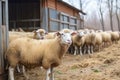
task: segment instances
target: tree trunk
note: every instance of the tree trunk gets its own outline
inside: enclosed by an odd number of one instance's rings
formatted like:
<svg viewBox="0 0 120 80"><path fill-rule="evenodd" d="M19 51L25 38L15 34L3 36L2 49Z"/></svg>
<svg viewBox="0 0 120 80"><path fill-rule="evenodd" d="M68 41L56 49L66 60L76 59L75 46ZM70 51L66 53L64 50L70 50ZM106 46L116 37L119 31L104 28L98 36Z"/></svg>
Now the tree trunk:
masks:
<svg viewBox="0 0 120 80"><path fill-rule="evenodd" d="M110 20L110 25L112 32L113 30L113 26L112 19L113 7L113 0L107 0L109 12Z"/></svg>
<svg viewBox="0 0 120 80"><path fill-rule="evenodd" d="M103 31L105 31L104 26L104 24L103 13L101 13L101 23Z"/></svg>
<svg viewBox="0 0 120 80"><path fill-rule="evenodd" d="M118 0L116 0L116 15L118 27L118 28L120 32L120 22L119 17L117 11L118 13L118 3L117 5Z"/></svg>

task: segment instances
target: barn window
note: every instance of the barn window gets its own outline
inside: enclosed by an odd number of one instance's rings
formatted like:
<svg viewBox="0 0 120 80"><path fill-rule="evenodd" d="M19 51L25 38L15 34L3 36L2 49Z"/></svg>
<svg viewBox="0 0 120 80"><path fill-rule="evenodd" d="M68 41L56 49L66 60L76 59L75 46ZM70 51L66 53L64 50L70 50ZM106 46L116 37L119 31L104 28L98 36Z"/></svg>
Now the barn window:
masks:
<svg viewBox="0 0 120 80"><path fill-rule="evenodd" d="M51 31L55 31L59 30L59 29L58 25L59 27L58 22L51 21L50 24L51 27L50 28Z"/></svg>
<svg viewBox="0 0 120 80"><path fill-rule="evenodd" d="M51 9L49 7L48 11L49 21L48 19L49 26L48 24L49 31L55 31L60 30L66 28L76 30L77 28L77 18L64 13L56 11L57 10Z"/></svg>
<svg viewBox="0 0 120 80"><path fill-rule="evenodd" d="M58 12L56 10L52 9L49 10L50 18L57 19L58 19Z"/></svg>
<svg viewBox="0 0 120 80"><path fill-rule="evenodd" d="M62 24L60 29L66 28L76 30L77 28L77 21L76 17L71 16L64 13L60 13L61 20L60 18L61 22L61 24Z"/></svg>

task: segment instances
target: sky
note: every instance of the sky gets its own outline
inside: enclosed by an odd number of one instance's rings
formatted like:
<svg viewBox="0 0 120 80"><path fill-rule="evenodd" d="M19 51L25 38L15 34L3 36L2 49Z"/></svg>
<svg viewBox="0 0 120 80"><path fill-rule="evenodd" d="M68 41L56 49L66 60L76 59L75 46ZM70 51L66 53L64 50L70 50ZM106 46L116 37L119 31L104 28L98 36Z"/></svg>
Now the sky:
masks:
<svg viewBox="0 0 120 80"><path fill-rule="evenodd" d="M99 29L100 26L101 28L100 23L100 19L99 6L100 4L99 4L98 0L81 0L86 4L84 5L83 6L83 12L87 13L88 14L84 16L84 21L85 19L86 24L94 24L92 25L96 27L97 25ZM109 25L110 27L110 23L109 16L108 7L106 3L107 0L102 0L103 2L101 5L102 5L102 10L105 24L104 22L104 25L108 27ZM80 9L80 0L62 0L70 4L79 9ZM116 0L113 0L113 13L114 11L113 16L113 22L114 20L113 24L115 28L116 26L118 28L116 21L117 23L117 21L115 13L116 8L115 5L116 4ZM119 9L120 7L120 0L118 0L118 4L117 2ZM118 12L120 15L120 10Z"/></svg>
<svg viewBox="0 0 120 80"><path fill-rule="evenodd" d="M87 7L85 4L83 11L87 13L87 16L91 16L93 13L97 13L98 9L97 8L97 0L85 0L83 1L87 3ZM70 4L79 9L80 9L80 0L62 0Z"/></svg>
<svg viewBox="0 0 120 80"><path fill-rule="evenodd" d="M85 13L87 13L87 17L91 16L91 15L96 14L98 18L99 17L99 11L98 10L99 10L98 5L99 5L98 0L82 0L85 3L85 5L83 5L83 10ZM76 7L76 8L80 9L80 0L62 0L74 6L74 7ZM104 17L108 11L108 9L106 8L107 6L105 2L106 0L103 0L104 1L104 3L102 3L102 10L104 10ZM114 3L113 3L115 5L115 0L114 0ZM118 6L120 6L118 2ZM118 0L119 1L119 0ZM87 4L87 5L86 5Z"/></svg>

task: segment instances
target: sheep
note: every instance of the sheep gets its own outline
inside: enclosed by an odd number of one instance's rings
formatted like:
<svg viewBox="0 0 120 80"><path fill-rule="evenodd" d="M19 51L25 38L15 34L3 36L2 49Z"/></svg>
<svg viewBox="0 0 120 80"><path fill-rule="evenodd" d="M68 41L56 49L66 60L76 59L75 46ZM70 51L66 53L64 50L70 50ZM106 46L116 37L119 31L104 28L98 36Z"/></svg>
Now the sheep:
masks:
<svg viewBox="0 0 120 80"><path fill-rule="evenodd" d="M87 51L89 53L87 54L93 53L93 49L92 40L93 34L88 32L88 33L84 35L85 40L84 45L84 55Z"/></svg>
<svg viewBox="0 0 120 80"><path fill-rule="evenodd" d="M34 30L34 34L33 38L36 39L44 39L45 34L47 34L47 32L43 29L39 29L35 31Z"/></svg>
<svg viewBox="0 0 120 80"><path fill-rule="evenodd" d="M111 34L107 32L100 32L100 33L102 36L103 44L105 48L108 44L111 44Z"/></svg>
<svg viewBox="0 0 120 80"><path fill-rule="evenodd" d="M27 33L19 32L9 32L9 43L10 43L16 39L24 37L33 38L32 35L34 34L30 33L26 32ZM18 72L20 73L21 71L19 67L19 65L16 66L18 67L16 67ZM23 68L22 71L24 70Z"/></svg>
<svg viewBox="0 0 120 80"><path fill-rule="evenodd" d="M83 38L84 34L83 32L77 32L76 34L72 36L72 43L73 41L72 45L75 49L74 54L75 56L78 52L78 50L80 50L79 53L80 51L80 55L82 55L82 48L84 44L84 36ZM79 48L80 49L78 49L78 48Z"/></svg>
<svg viewBox="0 0 120 80"><path fill-rule="evenodd" d="M9 65L9 78L10 80L14 80L14 68L18 65L16 64L21 64L25 66L26 67L32 66L30 67L33 68L37 66L41 66L47 70L47 73L46 80L53 80L53 68L58 66L61 62L61 60L64 54L65 54L69 47L72 42L71 37L72 36L68 33L56 32L57 36L53 39L38 40L27 38L19 38L10 43L8 47L7 51L5 55L5 59L6 59ZM25 75L25 72L24 73Z"/></svg>
<svg viewBox="0 0 120 80"><path fill-rule="evenodd" d="M11 41L14 41L15 39L17 39L17 38L21 38L21 37L29 37L29 38L38 39L38 38L35 38L35 34L33 35L33 33L30 33L30 34L28 32L25 32L25 33L22 32L22 33L21 32L9 32L9 44ZM45 39L52 39L55 38L56 35L55 35L55 32L51 32L51 33L45 33L45 30L42 29L39 29L36 31L36 34L40 34L41 33L41 34ZM17 65L17 70L20 73L21 71L19 67L19 65ZM22 69L22 71L25 70L25 68L24 69ZM46 35L43 35L43 34L46 34ZM38 33L37 33L38 32ZM28 35L29 34L29 35ZM24 67L24 66L23 66Z"/></svg>
<svg viewBox="0 0 120 80"><path fill-rule="evenodd" d="M92 39L92 43L94 48L98 46L98 50L99 52L102 46L102 41L103 43L102 39L102 35L99 33L94 33L91 35L93 35Z"/></svg>
<svg viewBox="0 0 120 80"><path fill-rule="evenodd" d="M111 36L111 38L112 42L116 42L116 44L119 39L119 32L115 31L114 32L110 32Z"/></svg>

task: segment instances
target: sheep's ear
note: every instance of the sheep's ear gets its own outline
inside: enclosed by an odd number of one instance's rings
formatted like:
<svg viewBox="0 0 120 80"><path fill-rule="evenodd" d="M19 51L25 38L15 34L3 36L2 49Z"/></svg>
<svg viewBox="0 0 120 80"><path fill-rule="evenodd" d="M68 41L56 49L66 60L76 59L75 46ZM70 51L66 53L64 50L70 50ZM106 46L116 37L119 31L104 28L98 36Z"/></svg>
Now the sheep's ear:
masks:
<svg viewBox="0 0 120 80"><path fill-rule="evenodd" d="M34 33L36 33L36 30L31 31Z"/></svg>
<svg viewBox="0 0 120 80"><path fill-rule="evenodd" d="M73 35L78 34L76 33L78 32L74 31L70 33L72 34L70 35Z"/></svg>
<svg viewBox="0 0 120 80"><path fill-rule="evenodd" d="M45 32L45 34L48 34L48 32Z"/></svg>
<svg viewBox="0 0 120 80"><path fill-rule="evenodd" d="M62 34L60 32L56 32L56 35L59 36Z"/></svg>

